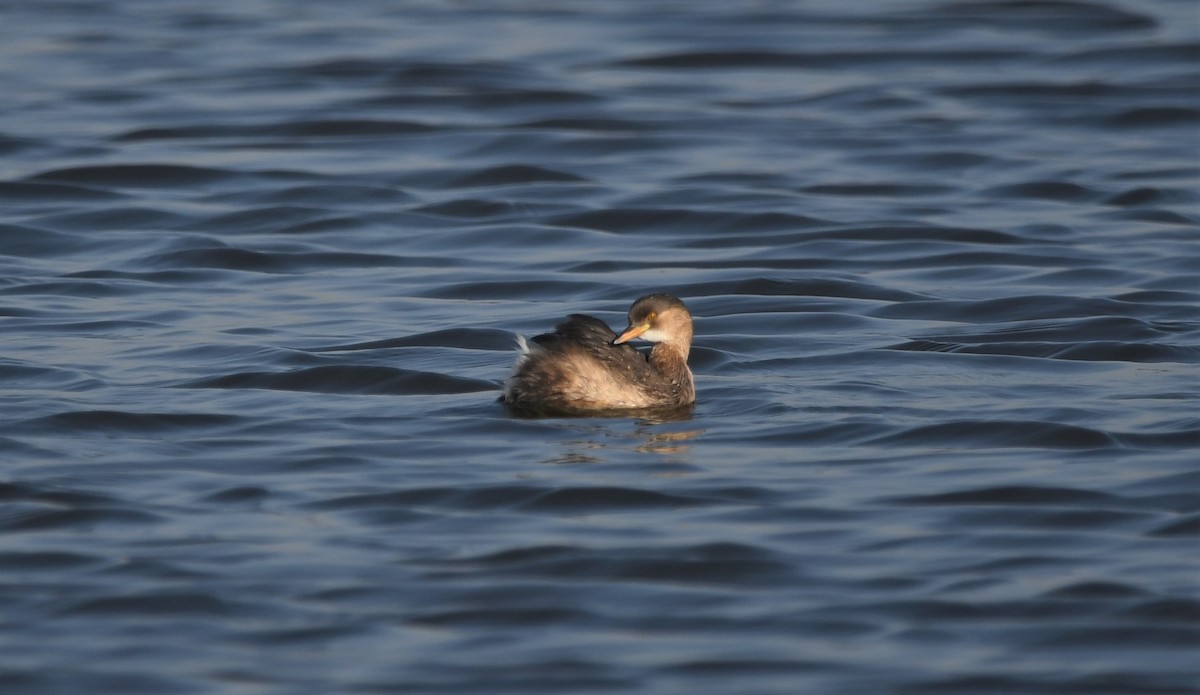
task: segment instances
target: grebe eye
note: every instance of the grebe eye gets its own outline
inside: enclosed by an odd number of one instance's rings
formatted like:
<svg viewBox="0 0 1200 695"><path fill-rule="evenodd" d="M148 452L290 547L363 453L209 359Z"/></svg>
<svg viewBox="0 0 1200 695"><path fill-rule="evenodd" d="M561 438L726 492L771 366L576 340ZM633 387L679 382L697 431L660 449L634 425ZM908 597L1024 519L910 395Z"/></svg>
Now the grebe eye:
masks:
<svg viewBox="0 0 1200 695"><path fill-rule="evenodd" d="M653 322L657 317L657 313L652 311L648 314L646 318L647 322Z"/></svg>

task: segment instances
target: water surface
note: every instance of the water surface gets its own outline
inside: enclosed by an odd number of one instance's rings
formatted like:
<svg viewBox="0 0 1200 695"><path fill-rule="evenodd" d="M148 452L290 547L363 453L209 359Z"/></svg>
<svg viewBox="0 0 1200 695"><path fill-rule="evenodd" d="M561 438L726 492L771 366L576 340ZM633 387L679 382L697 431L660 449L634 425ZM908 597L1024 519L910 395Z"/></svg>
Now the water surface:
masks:
<svg viewBox="0 0 1200 695"><path fill-rule="evenodd" d="M1200 691L1200 407L1200 151L1200 21L1191 1L1118 2L486 3L79 2L0 4L0 385L0 689L7 693L841 693L1191 693ZM494 400L513 357L514 331L531 335L578 311L622 325L630 301L652 290L683 296L698 321L692 360L700 398L690 420L511 418Z"/></svg>

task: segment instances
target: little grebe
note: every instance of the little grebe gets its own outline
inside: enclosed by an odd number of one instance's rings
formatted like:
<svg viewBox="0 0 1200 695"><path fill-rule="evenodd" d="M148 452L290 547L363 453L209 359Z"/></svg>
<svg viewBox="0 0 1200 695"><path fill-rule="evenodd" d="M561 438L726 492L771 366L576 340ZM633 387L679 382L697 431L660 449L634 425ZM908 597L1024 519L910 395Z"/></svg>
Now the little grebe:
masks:
<svg viewBox="0 0 1200 695"><path fill-rule="evenodd" d="M687 363L693 332L692 317L681 300L667 294L652 294L636 300L628 312L629 326L619 337L603 321L588 315L572 314L552 332L536 336L528 342L518 335L519 355L510 377L506 380L502 400L517 411L533 414L583 414L614 410L675 408L692 404L695 399L694 380ZM647 356L626 343L636 337L655 343Z"/></svg>

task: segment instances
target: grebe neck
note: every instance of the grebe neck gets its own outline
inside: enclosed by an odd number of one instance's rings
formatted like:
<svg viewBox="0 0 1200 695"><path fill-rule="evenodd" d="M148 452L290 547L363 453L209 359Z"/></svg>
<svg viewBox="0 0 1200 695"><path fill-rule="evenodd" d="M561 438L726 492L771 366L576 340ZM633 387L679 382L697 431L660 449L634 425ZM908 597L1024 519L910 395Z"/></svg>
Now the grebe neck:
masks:
<svg viewBox="0 0 1200 695"><path fill-rule="evenodd" d="M690 346L685 342L668 341L655 344L649 353L649 363L665 378L670 382L680 402L692 402L695 393L693 376L687 364L687 360Z"/></svg>
<svg viewBox="0 0 1200 695"><path fill-rule="evenodd" d="M682 363L685 367L690 351L690 345L686 343L678 341L665 341L663 342L655 343L651 349L649 358L652 363L665 362L677 362Z"/></svg>

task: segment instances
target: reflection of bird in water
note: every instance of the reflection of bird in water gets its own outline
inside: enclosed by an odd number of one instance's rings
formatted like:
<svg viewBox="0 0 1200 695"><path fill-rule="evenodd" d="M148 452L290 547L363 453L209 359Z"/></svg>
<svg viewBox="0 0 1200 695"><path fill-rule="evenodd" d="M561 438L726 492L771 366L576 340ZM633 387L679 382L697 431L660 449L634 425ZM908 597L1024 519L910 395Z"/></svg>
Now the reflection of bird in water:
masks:
<svg viewBox="0 0 1200 695"><path fill-rule="evenodd" d="M692 317L681 300L666 294L653 294L638 299L628 311L629 326L619 337L601 320L586 315L572 314L551 333L536 336L528 342L518 336L520 353L512 373L506 381L502 401L519 412L536 415L584 415L616 410L677 408L695 403L694 377L686 364L693 332ZM641 353L626 342L639 337L655 344L648 354Z"/></svg>

